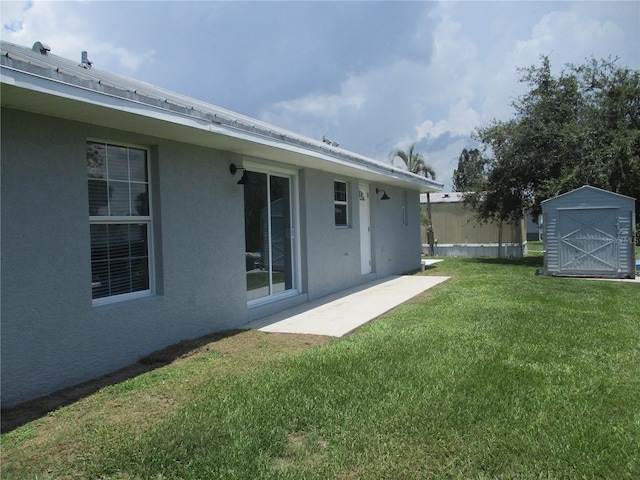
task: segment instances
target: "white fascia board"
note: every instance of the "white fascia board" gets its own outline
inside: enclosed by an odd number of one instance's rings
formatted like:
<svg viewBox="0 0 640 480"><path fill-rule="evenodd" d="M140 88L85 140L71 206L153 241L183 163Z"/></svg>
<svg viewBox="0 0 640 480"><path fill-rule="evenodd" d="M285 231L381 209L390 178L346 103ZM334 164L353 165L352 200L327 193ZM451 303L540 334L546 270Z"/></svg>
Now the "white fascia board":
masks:
<svg viewBox="0 0 640 480"><path fill-rule="evenodd" d="M442 190L443 184L389 165L349 152L348 159L271 138L248 132L184 113L169 110L137 100L124 98L112 94L23 71L3 65L0 74L1 83L56 98L83 105L106 109L148 119L153 122L184 127L192 131L188 136L177 130L166 138L200 144L224 150L227 142L230 151L236 151L241 144L253 144L250 155L258 157L262 156L302 168L311 168L334 172L338 170L370 181L398 185L422 192L434 192ZM59 105L48 107L40 102L33 105L14 105L3 95L3 105L53 115L57 113L62 117L85 122L96 122L93 109L69 108ZM111 124L105 120L100 125L153 135L154 129L147 130L138 122L131 126L118 122ZM270 149L291 154L284 156L269 154ZM229 138L230 142L223 141L220 137ZM300 143L307 141L295 136ZM218 138L212 138L209 134L215 134Z"/></svg>

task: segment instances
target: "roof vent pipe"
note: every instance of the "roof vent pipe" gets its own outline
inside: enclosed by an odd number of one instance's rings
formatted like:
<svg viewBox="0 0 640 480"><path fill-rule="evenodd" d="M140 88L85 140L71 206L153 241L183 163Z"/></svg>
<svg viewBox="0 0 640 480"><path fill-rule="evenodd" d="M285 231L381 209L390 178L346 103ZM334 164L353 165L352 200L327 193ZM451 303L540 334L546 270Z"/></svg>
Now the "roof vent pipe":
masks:
<svg viewBox="0 0 640 480"><path fill-rule="evenodd" d="M87 51L82 51L81 54L81 64L80 66L87 69L90 69L92 65L92 62L88 60L88 55Z"/></svg>
<svg viewBox="0 0 640 480"><path fill-rule="evenodd" d="M39 53L46 56L51 49L47 44L43 44L43 43L38 41L33 44L32 49L34 51Z"/></svg>

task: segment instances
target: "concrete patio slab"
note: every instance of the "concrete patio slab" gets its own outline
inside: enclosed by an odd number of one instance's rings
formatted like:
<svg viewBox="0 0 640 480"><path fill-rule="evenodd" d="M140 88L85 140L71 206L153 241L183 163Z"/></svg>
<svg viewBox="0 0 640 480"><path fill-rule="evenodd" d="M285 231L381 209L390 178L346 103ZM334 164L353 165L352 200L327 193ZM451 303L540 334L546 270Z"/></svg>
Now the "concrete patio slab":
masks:
<svg viewBox="0 0 640 480"><path fill-rule="evenodd" d="M435 276L408 276L392 276L318 299L282 312L250 322L239 328L256 329L266 332L297 333L333 336L340 337L345 335L419 294L449 279L451 277Z"/></svg>
<svg viewBox="0 0 640 480"><path fill-rule="evenodd" d="M424 265L429 266L443 261L443 259L421 259L421 264Z"/></svg>

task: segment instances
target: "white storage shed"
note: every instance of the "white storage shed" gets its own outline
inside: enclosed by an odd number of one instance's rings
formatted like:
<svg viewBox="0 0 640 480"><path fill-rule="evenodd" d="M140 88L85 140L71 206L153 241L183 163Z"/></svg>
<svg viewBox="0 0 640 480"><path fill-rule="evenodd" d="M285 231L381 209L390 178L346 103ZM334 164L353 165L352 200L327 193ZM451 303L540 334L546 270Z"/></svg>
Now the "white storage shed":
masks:
<svg viewBox="0 0 640 480"><path fill-rule="evenodd" d="M635 277L635 199L590 186L585 186L542 202L544 254L544 270L546 275L597 277L626 278Z"/></svg>

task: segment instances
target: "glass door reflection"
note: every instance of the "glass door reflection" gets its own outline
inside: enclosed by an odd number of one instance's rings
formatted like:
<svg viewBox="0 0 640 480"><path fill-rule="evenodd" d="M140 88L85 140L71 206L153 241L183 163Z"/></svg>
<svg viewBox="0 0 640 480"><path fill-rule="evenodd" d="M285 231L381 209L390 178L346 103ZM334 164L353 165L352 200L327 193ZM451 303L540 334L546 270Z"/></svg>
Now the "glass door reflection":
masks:
<svg viewBox="0 0 640 480"><path fill-rule="evenodd" d="M246 267L247 299L252 300L269 296L293 288L293 254L291 228L291 179L284 176L247 171L248 182L244 185L245 211L245 245Z"/></svg>

